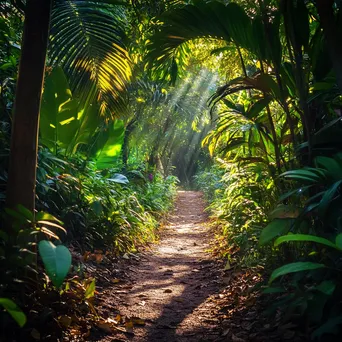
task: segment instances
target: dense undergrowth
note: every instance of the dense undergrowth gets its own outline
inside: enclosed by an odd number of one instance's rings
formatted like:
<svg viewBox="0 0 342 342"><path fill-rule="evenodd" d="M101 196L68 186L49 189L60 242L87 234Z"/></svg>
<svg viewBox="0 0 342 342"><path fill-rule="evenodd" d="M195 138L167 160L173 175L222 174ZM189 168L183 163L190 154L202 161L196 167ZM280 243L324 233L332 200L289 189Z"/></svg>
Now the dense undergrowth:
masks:
<svg viewBox="0 0 342 342"><path fill-rule="evenodd" d="M19 324L23 325L27 318L26 329L18 333L14 322L5 311L0 316L2 337L10 340L14 338L25 339L30 335L35 339L38 335L47 340L60 335L60 327L67 327L62 320L75 315L80 318L89 314L97 321L95 310L91 304L95 293L96 279L88 280L82 269L82 264L87 261L101 263L104 259L136 251L139 247L156 239L156 233L164 215L172 205L176 190L177 178L173 176L164 177L159 172L142 168L138 170L126 170L124 176L118 168L98 170L91 161L86 161L79 155L67 160L61 156L56 157L45 148L40 148L37 183L37 213L34 218L24 207L19 208L19 213L5 208L1 222L11 221L14 232L1 234L0 264L5 273L0 282L0 296L6 309ZM69 304L69 308L63 310L63 303L70 302L71 297L75 297L73 304ZM37 245L45 267L37 260ZM23 283L29 295L19 295L23 288ZM64 246L68 246L72 251L72 261L68 250ZM9 302L9 298L16 298L16 307L13 302ZM46 317L41 316L40 310L45 310ZM39 311L33 315L30 310ZM51 332L43 325L50 326ZM78 305L85 306L80 311ZM71 263L73 268L69 271Z"/></svg>
<svg viewBox="0 0 342 342"><path fill-rule="evenodd" d="M27 24L40 23L37 2L17 0L0 2L0 143L0 199L2 214L0 261L5 270L0 289L0 303L4 308L4 325L12 323L10 314L22 326L26 318L14 302L29 310L28 295L34 287L42 295L62 286L71 264L71 255L64 244L100 260L107 250L117 254L136 249L137 245L153 240L159 219L172 202L177 174L184 184L189 184L194 174L197 187L206 194L214 221L219 228L219 238L230 264L239 263L247 267L263 267L268 278L261 290L276 297L270 312L282 311L284 320L290 321L310 340L339 338L342 326L341 287L342 216L341 205L342 163L341 152L342 64L340 43L342 4L335 0L181 1L84 2L80 0L40 2L51 16L50 27L37 27L50 42L49 48L25 49L29 53L38 53L31 59L42 63L30 63L22 51L34 41L26 34L21 45L24 17L31 17ZM94 282L80 284L82 304L94 295ZM22 68L32 72L35 77L17 79L19 58ZM29 99L17 89L31 90L35 86L38 91Z"/></svg>

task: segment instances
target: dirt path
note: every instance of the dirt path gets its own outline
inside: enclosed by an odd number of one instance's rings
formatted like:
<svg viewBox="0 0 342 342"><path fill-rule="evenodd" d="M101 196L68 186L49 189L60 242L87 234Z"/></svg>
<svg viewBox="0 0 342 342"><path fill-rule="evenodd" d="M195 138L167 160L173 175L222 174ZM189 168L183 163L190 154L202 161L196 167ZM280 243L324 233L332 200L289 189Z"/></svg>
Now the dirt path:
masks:
<svg viewBox="0 0 342 342"><path fill-rule="evenodd" d="M145 321L145 326L139 327L134 327L134 335L130 335L118 333L115 337L106 337L97 341L132 341L137 342L146 341L150 342L197 341L215 341L219 336L217 319L206 316L210 314L210 309L214 304L210 296L217 294L220 286L217 265L206 251L209 246L210 237L206 225L207 218L204 212L204 204L201 192L179 191L175 209L169 218L169 222L163 231L160 243L155 246L152 252L143 254L133 267L127 269L127 275L130 281L121 286L117 286L113 289L107 289L104 294L108 306L112 302L123 317L139 317Z"/></svg>

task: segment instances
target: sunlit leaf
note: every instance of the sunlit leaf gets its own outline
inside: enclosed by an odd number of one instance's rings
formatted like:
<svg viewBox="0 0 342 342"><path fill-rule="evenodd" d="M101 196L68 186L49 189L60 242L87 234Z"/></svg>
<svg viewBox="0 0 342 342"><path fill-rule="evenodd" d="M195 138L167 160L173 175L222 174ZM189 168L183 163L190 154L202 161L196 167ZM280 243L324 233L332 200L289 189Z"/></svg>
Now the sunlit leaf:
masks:
<svg viewBox="0 0 342 342"><path fill-rule="evenodd" d="M290 234L288 235L279 237L275 242L274 245L277 246L285 242L289 242L293 241L298 242L314 242L328 246L337 249L339 249L335 244L328 240L327 239L312 235L302 234Z"/></svg>
<svg viewBox="0 0 342 342"><path fill-rule="evenodd" d="M262 231L259 239L259 243L260 245L264 245L268 243L277 236L283 234L287 233L291 227L293 223L293 219L275 219L265 227Z"/></svg>

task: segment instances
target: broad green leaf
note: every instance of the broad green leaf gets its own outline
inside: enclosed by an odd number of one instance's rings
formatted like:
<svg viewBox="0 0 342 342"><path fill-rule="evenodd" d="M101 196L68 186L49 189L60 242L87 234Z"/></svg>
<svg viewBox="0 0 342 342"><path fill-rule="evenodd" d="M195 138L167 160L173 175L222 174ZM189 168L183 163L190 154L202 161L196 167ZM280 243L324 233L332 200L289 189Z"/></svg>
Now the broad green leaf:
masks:
<svg viewBox="0 0 342 342"><path fill-rule="evenodd" d="M336 283L334 281L330 280L326 280L322 282L317 286L314 288L321 292L327 295L332 295L336 287Z"/></svg>
<svg viewBox="0 0 342 342"><path fill-rule="evenodd" d="M287 274L294 273L302 271L306 271L318 269L323 268L326 266L323 264L308 262L296 262L294 263L287 264L278 268L272 272L271 277L270 275L269 283L272 283L275 279L279 277Z"/></svg>
<svg viewBox="0 0 342 342"><path fill-rule="evenodd" d="M342 165L336 159L328 157L323 156L319 156L315 158L315 161L318 167L322 167L327 170L330 175L333 179L337 181L342 179Z"/></svg>
<svg viewBox="0 0 342 342"><path fill-rule="evenodd" d="M17 207L18 212L19 212L27 219L32 222L34 218L34 216L32 212L23 206L19 204Z"/></svg>
<svg viewBox="0 0 342 342"><path fill-rule="evenodd" d="M254 103L248 110L245 116L252 120L253 119L258 116L263 109L270 103L271 99L267 97L266 98L262 98L262 99Z"/></svg>
<svg viewBox="0 0 342 342"><path fill-rule="evenodd" d="M274 245L277 246L285 242L291 242L289 241L300 242L314 242L318 243L337 249L339 249L335 244L328 240L327 239L312 235L300 234L290 234L288 235L279 237L275 242Z"/></svg>
<svg viewBox="0 0 342 342"><path fill-rule="evenodd" d="M0 304L12 317L18 324L22 328L25 324L27 320L26 316L22 311L16 304L16 303L11 300L7 298L0 298Z"/></svg>
<svg viewBox="0 0 342 342"><path fill-rule="evenodd" d="M38 221L53 221L57 222L62 225L63 225L63 222L57 219L57 218L50 214L45 212L38 212L35 216L35 220Z"/></svg>
<svg viewBox="0 0 342 342"><path fill-rule="evenodd" d="M277 236L283 234L287 233L291 227L293 220L291 219L275 219L266 226L262 231L259 239L259 243L260 245L264 245L269 242Z"/></svg>
<svg viewBox="0 0 342 342"><path fill-rule="evenodd" d="M85 145L89 144L92 140L97 129L101 122L101 119L99 114L100 110L99 106L94 104L87 105L78 112L79 127L76 134L68 147L68 153L74 154L80 145Z"/></svg>
<svg viewBox="0 0 342 342"><path fill-rule="evenodd" d="M97 147L96 160L96 165L98 169L103 169L111 167L120 155L124 137L125 131L124 122L121 120L117 120L109 126L106 136L103 140L103 144Z"/></svg>
<svg viewBox="0 0 342 342"><path fill-rule="evenodd" d="M38 246L39 252L43 261L46 271L53 284L58 288L62 285L63 282L69 271L71 264L71 255L69 249L62 245L55 246L52 242L45 240L39 242Z"/></svg>
<svg viewBox="0 0 342 342"><path fill-rule="evenodd" d="M78 102L73 99L67 79L61 67L55 67L45 79L45 85L42 99L40 121L40 135L42 143L48 147L54 152L56 152L57 147L63 148L67 148L72 141L79 127L79 121L77 120L78 112Z"/></svg>

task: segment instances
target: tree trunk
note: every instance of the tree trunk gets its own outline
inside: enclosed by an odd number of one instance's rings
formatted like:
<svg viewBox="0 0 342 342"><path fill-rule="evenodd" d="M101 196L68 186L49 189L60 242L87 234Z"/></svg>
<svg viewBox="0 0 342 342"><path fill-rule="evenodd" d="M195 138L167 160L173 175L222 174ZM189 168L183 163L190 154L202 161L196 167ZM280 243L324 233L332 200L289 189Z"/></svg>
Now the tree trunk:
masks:
<svg viewBox="0 0 342 342"><path fill-rule="evenodd" d="M324 35L326 39L329 52L333 65L334 70L336 75L337 84L341 93L342 93L342 55L341 34L339 26L337 24L336 19L333 8L334 0L317 0L316 3L317 8L320 19L321 25L323 29Z"/></svg>
<svg viewBox="0 0 342 342"><path fill-rule="evenodd" d="M47 49L51 8L52 0L27 0L26 5L25 20L17 85L14 108L11 141L10 159L7 188L6 207L13 208L20 204L33 212L35 207L35 193L38 139L39 115Z"/></svg>

